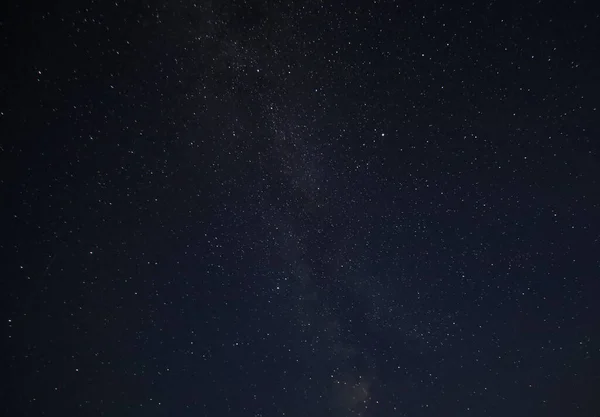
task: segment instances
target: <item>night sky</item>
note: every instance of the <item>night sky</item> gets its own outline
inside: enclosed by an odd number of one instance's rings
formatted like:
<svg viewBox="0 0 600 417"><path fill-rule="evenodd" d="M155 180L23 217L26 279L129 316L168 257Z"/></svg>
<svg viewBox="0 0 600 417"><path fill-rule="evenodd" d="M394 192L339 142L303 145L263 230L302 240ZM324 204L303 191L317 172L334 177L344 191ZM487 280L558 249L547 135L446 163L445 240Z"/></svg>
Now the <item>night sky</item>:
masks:
<svg viewBox="0 0 600 417"><path fill-rule="evenodd" d="M3 345L1 414L5 416L224 416L239 417L600 416L600 9L592 2L569 2L297 1L178 0L172 1L13 2L1 15L2 74L0 86L0 305Z"/></svg>

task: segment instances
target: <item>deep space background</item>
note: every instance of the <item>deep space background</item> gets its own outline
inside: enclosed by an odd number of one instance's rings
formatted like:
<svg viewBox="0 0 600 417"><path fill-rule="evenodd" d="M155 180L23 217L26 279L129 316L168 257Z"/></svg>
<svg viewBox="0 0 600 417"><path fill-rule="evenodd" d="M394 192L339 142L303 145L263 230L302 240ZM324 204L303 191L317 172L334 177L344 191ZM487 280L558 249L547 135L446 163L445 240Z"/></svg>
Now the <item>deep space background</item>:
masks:
<svg viewBox="0 0 600 417"><path fill-rule="evenodd" d="M0 22L3 62L0 89L0 307L4 350L0 407L3 416L284 416L288 417L487 416L599 416L600 405L600 8L594 2L284 1L115 1L14 2L3 6Z"/></svg>

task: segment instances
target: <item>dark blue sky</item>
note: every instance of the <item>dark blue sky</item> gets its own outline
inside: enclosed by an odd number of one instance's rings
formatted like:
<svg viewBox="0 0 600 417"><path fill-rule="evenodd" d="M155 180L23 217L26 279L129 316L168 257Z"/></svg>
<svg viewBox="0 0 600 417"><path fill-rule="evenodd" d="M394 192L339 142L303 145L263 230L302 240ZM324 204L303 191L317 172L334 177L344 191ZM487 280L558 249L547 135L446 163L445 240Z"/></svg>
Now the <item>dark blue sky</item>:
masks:
<svg viewBox="0 0 600 417"><path fill-rule="evenodd" d="M384 1L329 3L187 0L176 2L63 2L12 6L0 17L5 62L0 93L0 250L4 271L1 287L6 383L1 404L5 415L334 417L441 416L596 416L600 411L600 303L600 173L598 120L600 11L578 2L458 3Z"/></svg>

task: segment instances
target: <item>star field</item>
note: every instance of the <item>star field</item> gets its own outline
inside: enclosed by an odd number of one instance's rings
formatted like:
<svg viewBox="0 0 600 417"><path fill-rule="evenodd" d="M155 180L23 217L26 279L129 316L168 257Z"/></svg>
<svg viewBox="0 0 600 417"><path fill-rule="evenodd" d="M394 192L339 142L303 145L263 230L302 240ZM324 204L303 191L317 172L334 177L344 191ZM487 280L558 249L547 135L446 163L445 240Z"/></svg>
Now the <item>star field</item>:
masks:
<svg viewBox="0 0 600 417"><path fill-rule="evenodd" d="M464 3L377 1L315 2L185 1L93 1L11 6L0 18L5 65L0 86L0 240L5 390L1 399L2 415L335 417L426 416L597 416L600 408L600 312L600 183L599 134L600 9L581 2Z"/></svg>

